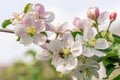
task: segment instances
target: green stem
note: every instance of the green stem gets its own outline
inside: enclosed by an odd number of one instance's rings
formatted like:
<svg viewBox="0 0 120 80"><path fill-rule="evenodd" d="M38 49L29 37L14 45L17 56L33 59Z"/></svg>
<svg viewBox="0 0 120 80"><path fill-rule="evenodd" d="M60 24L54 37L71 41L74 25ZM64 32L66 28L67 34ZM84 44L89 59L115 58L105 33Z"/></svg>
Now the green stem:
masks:
<svg viewBox="0 0 120 80"><path fill-rule="evenodd" d="M109 32L110 27L113 21L110 21L110 22L107 29L104 37L106 37L108 32Z"/></svg>
<svg viewBox="0 0 120 80"><path fill-rule="evenodd" d="M110 21L110 25L109 23L107 30L109 31L111 25L113 21Z"/></svg>
<svg viewBox="0 0 120 80"><path fill-rule="evenodd" d="M98 35L99 38L100 36L98 25L98 22L96 18L95 20L96 26L95 27L97 31Z"/></svg>

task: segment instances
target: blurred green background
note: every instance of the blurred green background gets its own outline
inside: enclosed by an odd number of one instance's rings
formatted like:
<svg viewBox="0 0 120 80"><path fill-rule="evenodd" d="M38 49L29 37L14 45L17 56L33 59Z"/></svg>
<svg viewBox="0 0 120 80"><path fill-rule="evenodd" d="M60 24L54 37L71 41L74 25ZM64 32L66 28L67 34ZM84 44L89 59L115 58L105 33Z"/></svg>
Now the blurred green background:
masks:
<svg viewBox="0 0 120 80"><path fill-rule="evenodd" d="M36 52L32 50L29 50L26 52L25 53L26 58L28 56L32 56L32 60L30 64L23 62L19 61L15 63L11 66L8 67L3 70L2 71L0 75L0 80L72 80L70 76L68 75L66 75L62 77L60 77L58 72L56 72L54 68L50 63L50 61L42 61L38 60L35 58Z"/></svg>

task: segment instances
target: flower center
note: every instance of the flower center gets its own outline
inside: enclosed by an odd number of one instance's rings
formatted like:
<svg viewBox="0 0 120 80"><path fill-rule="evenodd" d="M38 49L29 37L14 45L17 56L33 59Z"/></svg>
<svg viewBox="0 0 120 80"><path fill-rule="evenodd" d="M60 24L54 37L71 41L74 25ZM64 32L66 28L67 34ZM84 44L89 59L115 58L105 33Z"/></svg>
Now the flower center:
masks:
<svg viewBox="0 0 120 80"><path fill-rule="evenodd" d="M32 36L36 33L35 28L34 27L30 27L29 29L28 27L27 33Z"/></svg>
<svg viewBox="0 0 120 80"><path fill-rule="evenodd" d="M68 56L69 52L70 54L70 49L68 48L67 48L63 49L63 50L59 52L59 56L62 58L66 58L64 57Z"/></svg>
<svg viewBox="0 0 120 80"><path fill-rule="evenodd" d="M57 31L60 29L60 24L58 23L55 28Z"/></svg>
<svg viewBox="0 0 120 80"><path fill-rule="evenodd" d="M90 77L91 73L89 69L87 67L86 72L86 76Z"/></svg>
<svg viewBox="0 0 120 80"><path fill-rule="evenodd" d="M96 41L96 39L94 39L88 42L88 46L91 47L95 45Z"/></svg>
<svg viewBox="0 0 120 80"><path fill-rule="evenodd" d="M15 14L14 17L14 19L18 20L16 21L21 21L20 15L19 14Z"/></svg>
<svg viewBox="0 0 120 80"><path fill-rule="evenodd" d="M66 49L62 49L64 50L62 51L64 55L68 55L70 52L71 51L67 48L64 48Z"/></svg>

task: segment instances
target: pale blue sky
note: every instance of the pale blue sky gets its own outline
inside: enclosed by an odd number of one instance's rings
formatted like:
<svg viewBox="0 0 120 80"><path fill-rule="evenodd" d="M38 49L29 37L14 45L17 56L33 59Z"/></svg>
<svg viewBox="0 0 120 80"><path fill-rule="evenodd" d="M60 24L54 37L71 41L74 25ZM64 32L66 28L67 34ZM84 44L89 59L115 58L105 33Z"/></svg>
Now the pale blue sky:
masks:
<svg viewBox="0 0 120 80"><path fill-rule="evenodd" d="M68 21L71 26L74 17L86 18L86 14L88 7L92 6L96 6L101 9L100 10L101 12L106 10L110 12L111 11L116 11L118 14L119 16L120 12L120 0L1 0L0 3L0 24L1 24L3 20L8 18L12 17L13 12L19 12L23 11L24 6L28 3L31 3L35 4L36 3L40 3L44 5L46 10L48 11L52 11L54 12L56 17L53 23L55 26L58 23L62 23L66 21ZM9 64L7 63L12 62L22 58L23 54L27 49L32 48L37 50L38 52L40 49L40 48L33 45L29 46L31 47L26 47L22 45L17 42L16 41L16 36L14 34L2 33L0 31L0 63L1 65L5 64ZM120 18L118 15L118 19ZM12 27L11 25L10 29Z"/></svg>

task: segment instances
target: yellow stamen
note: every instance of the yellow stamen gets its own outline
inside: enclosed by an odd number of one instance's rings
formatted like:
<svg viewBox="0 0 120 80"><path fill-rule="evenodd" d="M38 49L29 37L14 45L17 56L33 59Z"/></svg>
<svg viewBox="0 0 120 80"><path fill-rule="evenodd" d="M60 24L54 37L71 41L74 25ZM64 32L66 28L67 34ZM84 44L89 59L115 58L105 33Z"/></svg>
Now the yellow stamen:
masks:
<svg viewBox="0 0 120 80"><path fill-rule="evenodd" d="M55 28L56 28L57 31L60 27L60 24L58 23Z"/></svg>
<svg viewBox="0 0 120 80"><path fill-rule="evenodd" d="M30 27L29 29L28 27L27 33L31 35L34 35L36 32L34 27Z"/></svg>
<svg viewBox="0 0 120 80"><path fill-rule="evenodd" d="M20 15L19 14L15 14L14 17L14 19L18 20L16 21L21 21Z"/></svg>
<svg viewBox="0 0 120 80"><path fill-rule="evenodd" d="M67 48L63 49L62 51L64 55L68 55L70 52L71 51Z"/></svg>
<svg viewBox="0 0 120 80"><path fill-rule="evenodd" d="M89 46L93 46L96 42L96 39L92 39L94 40L89 41L88 45L89 43Z"/></svg>

